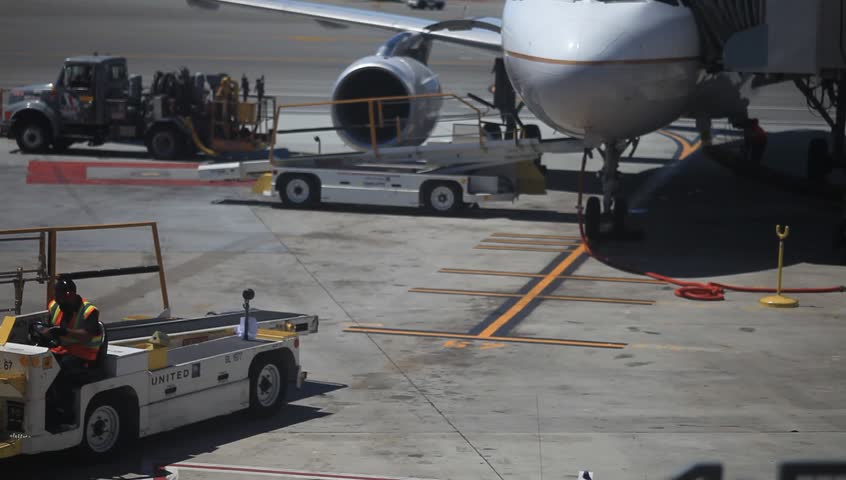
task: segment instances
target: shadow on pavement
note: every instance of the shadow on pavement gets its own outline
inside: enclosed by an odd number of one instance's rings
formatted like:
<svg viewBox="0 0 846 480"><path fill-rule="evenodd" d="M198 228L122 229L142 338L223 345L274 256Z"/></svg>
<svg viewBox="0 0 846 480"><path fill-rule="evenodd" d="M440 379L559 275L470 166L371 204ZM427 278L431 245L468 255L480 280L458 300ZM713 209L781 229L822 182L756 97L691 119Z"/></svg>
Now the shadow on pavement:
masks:
<svg viewBox="0 0 846 480"><path fill-rule="evenodd" d="M330 415L317 408L301 405L288 405L284 410L271 418L253 418L244 411L212 419L141 439L120 451L112 462L102 461L96 465L86 464L76 456L73 450L13 458L5 462L0 462L0 468L3 472L17 472L8 479L49 479L60 478L72 480L107 479L130 479L153 478L153 468L188 460L197 455L214 451L220 446L253 436L281 429ZM289 403L329 393L348 386L340 384L307 381L299 391L289 391Z"/></svg>
<svg viewBox="0 0 846 480"><path fill-rule="evenodd" d="M577 215L573 213L558 212L551 210L517 209L491 208L468 208L446 218L484 219L503 218L519 221L551 222L560 223L577 223ZM331 204L323 204L318 207L308 210L317 214L324 212L343 213L363 215L388 215L412 217L421 217L444 218L443 215L429 213L419 208L407 207L388 207L365 205ZM216 202L220 205L229 205L261 207L288 210L279 200L262 200L224 199Z"/></svg>
<svg viewBox="0 0 846 480"><path fill-rule="evenodd" d="M676 166L672 175L646 196L642 211L633 213L630 224L643 233L643 241L630 243L607 241L593 248L598 254L635 271L649 271L682 278L708 277L749 273L774 269L777 263L778 241L775 232L776 225L790 225L790 234L785 244L785 266L804 263L836 265L843 261L843 252L835 247L835 228L843 218L842 188L814 183L789 172L804 168L805 156L796 154L797 150L805 151L809 140L820 135L818 131L771 133L767 155L761 168L750 172L738 163L737 144L730 144L698 152ZM653 172L644 172L641 176L648 176ZM633 179L632 184L644 183Z"/></svg>

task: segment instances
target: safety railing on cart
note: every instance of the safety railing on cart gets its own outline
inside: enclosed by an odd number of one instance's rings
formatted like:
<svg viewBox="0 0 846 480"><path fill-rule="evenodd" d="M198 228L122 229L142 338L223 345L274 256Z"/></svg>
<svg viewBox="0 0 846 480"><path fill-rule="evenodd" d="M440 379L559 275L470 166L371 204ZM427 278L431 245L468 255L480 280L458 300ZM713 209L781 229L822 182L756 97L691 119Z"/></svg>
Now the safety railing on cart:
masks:
<svg viewBox="0 0 846 480"><path fill-rule="evenodd" d="M133 223L46 227L40 227L0 230L0 242L38 241L38 265L33 268L18 267L11 271L0 271L0 284L12 284L15 290L14 309L0 309L4 311L13 311L18 316L21 312L24 287L27 282L35 282L47 285L45 305L51 301L55 282L59 276L72 279L99 278L150 273L158 273L162 297L164 314L169 314L169 302L157 226L156 222L137 222ZM97 230L139 228L151 228L156 264L106 269L69 272L57 272L57 238L59 233Z"/></svg>
<svg viewBox="0 0 846 480"><path fill-rule="evenodd" d="M394 96L278 105L273 130L280 135L285 135L324 132L338 132L339 130L366 129L369 135L369 146L378 159L380 146L379 133L393 128L394 139L408 143L415 140L421 141L448 137L455 141L461 141L453 131L448 135L436 133L420 139L410 138L403 133L408 123L407 118L390 114L393 107L411 102L436 99L453 101L469 109L466 113L443 113L446 109L442 108L437 123L473 120L472 133L457 134L479 142L480 147L484 147L486 136L483 126L483 111L478 108L462 97L451 93L437 93L406 96ZM365 123L351 125L284 129L280 130L282 113L300 109L323 107L331 107L355 104L365 104L367 110ZM272 163L276 144L279 140L275 138L269 153L269 159Z"/></svg>

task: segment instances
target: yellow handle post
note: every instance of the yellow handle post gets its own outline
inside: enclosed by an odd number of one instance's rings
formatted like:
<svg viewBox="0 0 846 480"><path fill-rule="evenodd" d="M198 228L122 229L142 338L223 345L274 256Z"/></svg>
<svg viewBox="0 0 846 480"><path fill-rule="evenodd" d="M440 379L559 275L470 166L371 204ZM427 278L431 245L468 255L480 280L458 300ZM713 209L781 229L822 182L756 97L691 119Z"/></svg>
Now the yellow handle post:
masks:
<svg viewBox="0 0 846 480"><path fill-rule="evenodd" d="M780 225L776 225L776 232L779 239L779 247L778 268L777 291L777 295L781 297L782 287L783 257L784 251L784 240L788 237L789 233L789 226L785 226L784 230L782 230Z"/></svg>
<svg viewBox="0 0 846 480"><path fill-rule="evenodd" d="M759 302L765 305L776 307L794 307L798 306L798 301L782 296L783 259L784 255L784 241L789 237L789 226L782 227L778 224L776 227L776 233L779 240L778 266L777 279L777 288L776 295L762 298Z"/></svg>

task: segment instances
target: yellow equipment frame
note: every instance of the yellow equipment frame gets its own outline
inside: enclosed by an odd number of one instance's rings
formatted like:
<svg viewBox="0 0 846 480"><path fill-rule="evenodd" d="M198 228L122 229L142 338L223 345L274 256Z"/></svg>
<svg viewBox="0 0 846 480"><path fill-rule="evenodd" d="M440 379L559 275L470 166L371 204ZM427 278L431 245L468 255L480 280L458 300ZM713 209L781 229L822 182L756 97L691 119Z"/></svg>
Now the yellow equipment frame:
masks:
<svg viewBox="0 0 846 480"><path fill-rule="evenodd" d="M123 223L49 227L40 227L0 230L0 237L12 237L10 238L0 238L0 241L16 241L39 240L39 268L25 270L19 267L14 272L0 272L0 277L14 277L13 281L1 283L16 283L16 288L20 285L21 296L24 282L28 281L47 282L46 304L53 300L53 288L58 277L57 268L57 234L63 232L150 227L152 235L156 259L156 267L128 267L116 270L116 275L125 275L131 273L120 273L121 270L127 271L136 268L147 268L158 273L162 295L163 306L166 311L170 309L157 225L157 222L135 222L131 223ZM23 273L35 273L35 278L24 278ZM35 237L14 238L13 236L39 234ZM20 308L18 296L16 291L16 309Z"/></svg>

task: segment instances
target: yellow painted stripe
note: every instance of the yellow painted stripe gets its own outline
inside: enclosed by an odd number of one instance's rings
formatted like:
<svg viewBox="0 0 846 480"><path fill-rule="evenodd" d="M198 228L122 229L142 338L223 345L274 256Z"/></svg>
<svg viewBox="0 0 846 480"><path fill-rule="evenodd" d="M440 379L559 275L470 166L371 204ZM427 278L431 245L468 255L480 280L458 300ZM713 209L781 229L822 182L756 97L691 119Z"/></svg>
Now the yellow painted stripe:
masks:
<svg viewBox="0 0 846 480"><path fill-rule="evenodd" d="M433 332L417 330L382 329L370 328L351 327L343 331L353 333L380 334L384 334L438 338L445 338L478 341L523 343L553 345L572 346L578 346L600 348L620 349L625 348L627 344L622 343L559 339L552 339L521 337L498 337L494 336L484 337L475 335L441 332Z"/></svg>
<svg viewBox="0 0 846 480"><path fill-rule="evenodd" d="M490 245L478 245L474 247L474 249L493 250L519 251L534 252L544 252L561 253L566 252L571 250L569 249L563 249L535 247L500 246Z"/></svg>
<svg viewBox="0 0 846 480"><path fill-rule="evenodd" d="M538 274L523 272L511 272L484 270L458 269L449 268L441 268L438 273L466 274L471 275L496 276L530 278L542 278L546 276L545 274ZM557 279L564 279L586 281L613 282L620 283L632 283L662 285L667 283L659 280L617 277L588 276L574 275L560 275Z"/></svg>
<svg viewBox="0 0 846 480"><path fill-rule="evenodd" d="M682 148L682 151L679 156L679 160L683 160L698 150L701 146L701 141L697 141L696 143L692 144L686 139L680 135L674 133L666 130L660 130L659 133L665 136L669 137L679 143Z"/></svg>
<svg viewBox="0 0 846 480"><path fill-rule="evenodd" d="M484 330L479 335L483 337L490 337L500 328L517 315L521 311L558 277L562 272L576 261L586 250L584 245L581 245L563 260L531 289L528 293L507 311L493 322Z"/></svg>
<svg viewBox="0 0 846 480"><path fill-rule="evenodd" d="M567 296L555 295L538 295L532 298L547 300L576 301L582 302L603 303L633 304L642 305L654 305L655 301L651 300L628 299L599 297ZM495 297L506 298L520 298L526 296L522 294L481 291L445 289L420 288L413 288L408 291L414 293L422 293L469 296Z"/></svg>
<svg viewBox="0 0 846 480"><path fill-rule="evenodd" d="M538 63L554 64L559 65L601 66L610 65L630 65L653 64L678 63L697 61L700 57L677 57L655 58L631 59L606 60L598 61L586 61L559 59L553 59L529 55L508 50L506 50L506 54L511 57L518 58Z"/></svg>
<svg viewBox="0 0 846 480"><path fill-rule="evenodd" d="M493 237L526 238L545 239L575 240L581 240L581 236L570 236L548 235L532 234L510 233L505 233L500 232L490 235Z"/></svg>
<svg viewBox="0 0 846 480"><path fill-rule="evenodd" d="M527 245L550 246L576 246L580 244L580 241L563 241L541 240L529 240L513 239L491 238L482 240L482 242L489 243L497 243L517 245Z"/></svg>

